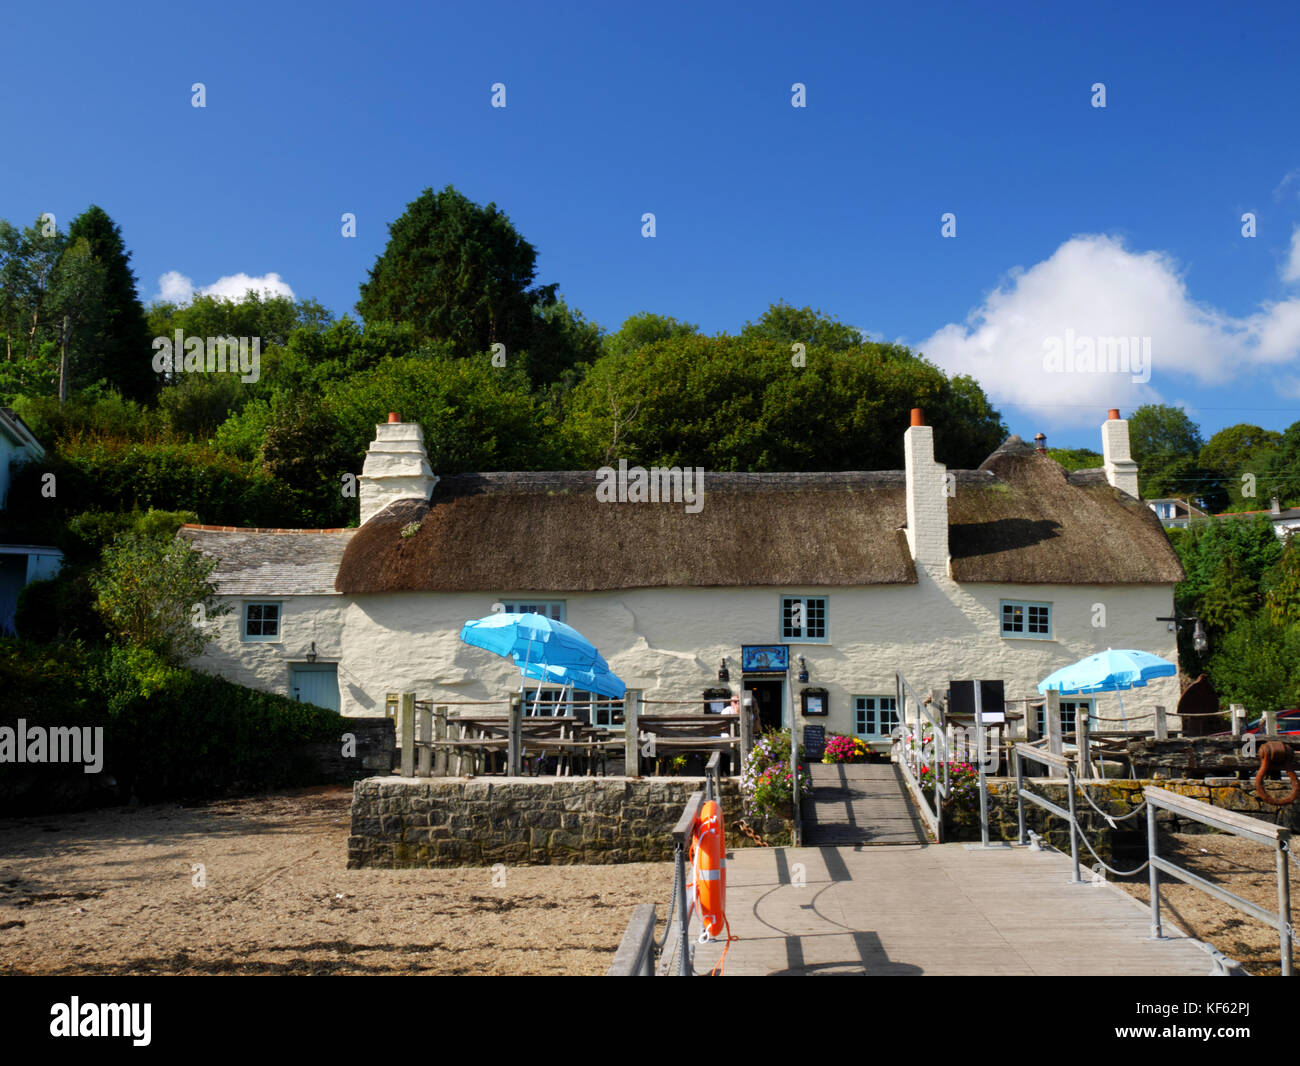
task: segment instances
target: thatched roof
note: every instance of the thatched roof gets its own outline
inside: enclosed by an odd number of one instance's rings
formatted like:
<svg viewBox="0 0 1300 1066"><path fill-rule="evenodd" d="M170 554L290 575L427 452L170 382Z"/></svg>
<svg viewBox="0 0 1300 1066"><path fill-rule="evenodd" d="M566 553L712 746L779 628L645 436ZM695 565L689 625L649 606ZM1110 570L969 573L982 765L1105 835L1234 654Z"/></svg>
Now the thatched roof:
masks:
<svg viewBox="0 0 1300 1066"><path fill-rule="evenodd" d="M349 529L309 530L252 529L184 524L177 533L196 549L216 559L213 581L221 594L243 596L334 595L336 578L348 544L357 531Z"/></svg>
<svg viewBox="0 0 1300 1066"><path fill-rule="evenodd" d="M598 501L594 472L472 473L442 478L430 501L400 500L375 516L356 533L344 555L335 588L346 594L409 591L577 592L645 587L844 586L913 583L917 579L906 541L905 475L895 472L706 474L703 510L691 515L679 504L617 504ZM1039 584L1164 584L1182 580L1182 570L1157 517L1146 505L1109 486L1100 470L1071 473L1013 436L977 471L957 471L957 495L948 501L953 575L958 581Z"/></svg>
<svg viewBox="0 0 1300 1066"><path fill-rule="evenodd" d="M832 586L910 583L917 580L903 531L906 513L902 473L705 474L703 508L693 515L680 503L628 504L599 502L595 472L470 473L441 479L430 502L400 500L372 518L358 532L345 555L336 586L341 592L526 590L530 592L574 592L645 587L782 585ZM417 533L401 536L410 523L420 523Z"/></svg>
<svg viewBox="0 0 1300 1066"><path fill-rule="evenodd" d="M956 496L949 500L949 549L953 576L957 581L1041 584L1172 584L1184 579L1181 565L1156 514L1144 503L1109 485L1102 470L1065 471L1060 465L1013 435L975 472L958 472Z"/></svg>

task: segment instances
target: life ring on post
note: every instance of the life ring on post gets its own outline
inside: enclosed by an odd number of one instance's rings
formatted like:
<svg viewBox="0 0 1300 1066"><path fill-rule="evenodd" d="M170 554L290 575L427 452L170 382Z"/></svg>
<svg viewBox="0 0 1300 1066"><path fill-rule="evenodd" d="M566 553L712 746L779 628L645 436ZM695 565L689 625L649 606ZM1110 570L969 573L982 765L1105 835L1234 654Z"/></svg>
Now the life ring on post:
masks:
<svg viewBox="0 0 1300 1066"><path fill-rule="evenodd" d="M691 885L702 928L699 942L704 943L720 937L726 924L725 909L725 844L721 809L716 802L709 800L702 804L694 828L691 846L692 879Z"/></svg>

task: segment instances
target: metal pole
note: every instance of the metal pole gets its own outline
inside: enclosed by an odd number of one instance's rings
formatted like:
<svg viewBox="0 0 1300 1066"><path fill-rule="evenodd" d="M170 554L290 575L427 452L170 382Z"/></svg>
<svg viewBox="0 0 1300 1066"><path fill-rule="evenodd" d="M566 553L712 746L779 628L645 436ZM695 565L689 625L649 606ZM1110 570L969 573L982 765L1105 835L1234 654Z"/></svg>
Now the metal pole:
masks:
<svg viewBox="0 0 1300 1066"><path fill-rule="evenodd" d="M981 833L981 843L986 849L989 845L989 827L987 785L985 771L985 760L986 742L982 714L982 705L981 682L977 679L974 683L974 711L977 742L978 779ZM942 809L936 785L936 814Z"/></svg>
<svg viewBox="0 0 1300 1066"><path fill-rule="evenodd" d="M1075 777L1073 767L1067 764L1066 768L1070 821L1070 839L1073 868L1073 882L1081 883L1079 864L1079 854L1077 834L1077 824L1075 786Z"/></svg>
<svg viewBox="0 0 1300 1066"><path fill-rule="evenodd" d="M676 974L680 976L692 976L689 950L689 920L690 912L686 892L684 849L682 843L678 842L675 847L675 875L679 922L678 955Z"/></svg>
<svg viewBox="0 0 1300 1066"><path fill-rule="evenodd" d="M1024 846L1027 842L1023 793L1024 786L1021 755L1018 749L1013 749L1014 754L1015 770L1017 789L1017 805L1019 836L1019 843Z"/></svg>
<svg viewBox="0 0 1300 1066"><path fill-rule="evenodd" d="M1276 855L1278 884L1279 922L1281 970L1283 976L1292 976L1292 941L1290 923L1290 898L1289 875L1287 856L1284 850L1288 842L1280 839L1277 843Z"/></svg>
<svg viewBox="0 0 1300 1066"><path fill-rule="evenodd" d="M798 763L798 734L794 712L790 681L790 673L787 668L785 683L783 690L788 711L788 718L791 735L791 755L792 805L792 846L799 847L802 843L801 811Z"/></svg>
<svg viewBox="0 0 1300 1066"><path fill-rule="evenodd" d="M1157 840L1156 807L1148 797L1147 804L1148 852L1151 919L1151 938L1162 939L1160 915L1159 874L1155 862L1157 855Z"/></svg>

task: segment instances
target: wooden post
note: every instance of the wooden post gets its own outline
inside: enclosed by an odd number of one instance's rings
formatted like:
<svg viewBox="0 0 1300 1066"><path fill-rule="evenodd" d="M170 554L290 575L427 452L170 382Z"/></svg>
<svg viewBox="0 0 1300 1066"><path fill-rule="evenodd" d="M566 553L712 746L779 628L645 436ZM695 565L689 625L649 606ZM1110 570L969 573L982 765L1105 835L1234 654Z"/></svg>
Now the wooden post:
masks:
<svg viewBox="0 0 1300 1066"><path fill-rule="evenodd" d="M1168 730L1165 706L1157 705L1154 709L1154 718L1155 722L1154 733L1154 739L1159 740L1168 740Z"/></svg>
<svg viewBox="0 0 1300 1066"><path fill-rule="evenodd" d="M624 756L625 766L625 776L632 778L639 778L639 692L628 689L625 695L625 752Z"/></svg>
<svg viewBox="0 0 1300 1066"><path fill-rule="evenodd" d="M402 693L400 699L401 770L402 777L413 777L415 764L415 736L414 693Z"/></svg>
<svg viewBox="0 0 1300 1066"><path fill-rule="evenodd" d="M1076 711L1076 738L1078 749L1078 764L1081 775L1085 780L1092 777L1090 757L1089 718L1087 704L1080 706Z"/></svg>
<svg viewBox="0 0 1300 1066"><path fill-rule="evenodd" d="M524 777L524 708L517 694L510 697L510 725L506 732L506 776L511 777Z"/></svg>
<svg viewBox="0 0 1300 1066"><path fill-rule="evenodd" d="M1277 712L1273 710L1264 712L1265 735L1270 736L1278 736Z"/></svg>
<svg viewBox="0 0 1300 1066"><path fill-rule="evenodd" d="M1024 737L1026 743L1030 743L1039 738L1039 731L1037 727L1036 712L1036 706L1027 700L1025 706Z"/></svg>
<svg viewBox="0 0 1300 1066"><path fill-rule="evenodd" d="M447 740L447 722L448 706L439 706L435 708L434 719L434 740ZM435 753L433 767L433 773L437 776L447 776L449 771L449 763L447 749L439 747Z"/></svg>
<svg viewBox="0 0 1300 1066"><path fill-rule="evenodd" d="M931 706L937 713L936 717L942 728L946 737L948 737L948 731L947 710L944 698L944 691L937 688L930 689Z"/></svg>
<svg viewBox="0 0 1300 1066"><path fill-rule="evenodd" d="M1234 738L1239 738L1244 735L1247 719L1247 713L1244 705L1234 703L1230 705L1230 709L1232 725L1232 734Z"/></svg>
<svg viewBox="0 0 1300 1066"><path fill-rule="evenodd" d="M1063 756L1063 742L1061 732L1060 703L1060 693L1056 690L1049 690L1046 694L1045 719L1045 726L1048 739L1048 750L1052 755ZM1049 766L1049 777L1063 777L1063 771L1055 766Z"/></svg>
<svg viewBox="0 0 1300 1066"><path fill-rule="evenodd" d="M429 777L431 773L432 749L431 745L432 735L432 713L429 707L421 707L416 710L418 753L416 773L418 777Z"/></svg>

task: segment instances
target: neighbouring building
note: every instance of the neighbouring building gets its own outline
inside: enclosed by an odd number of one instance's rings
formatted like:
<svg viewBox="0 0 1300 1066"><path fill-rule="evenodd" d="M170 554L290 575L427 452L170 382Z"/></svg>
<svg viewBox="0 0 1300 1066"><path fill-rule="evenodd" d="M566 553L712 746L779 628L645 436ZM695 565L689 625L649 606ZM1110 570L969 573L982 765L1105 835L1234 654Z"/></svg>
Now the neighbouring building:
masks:
<svg viewBox="0 0 1300 1066"><path fill-rule="evenodd" d="M18 596L24 586L35 580L51 577L57 573L62 563L62 551L52 546L21 543L0 543L0 634L12 633ZM38 460L44 456L44 448L19 416L8 408L0 406L0 511L7 506L12 470L22 463Z"/></svg>
<svg viewBox="0 0 1300 1066"><path fill-rule="evenodd" d="M1195 521L1209 520L1211 515L1183 498L1161 498L1147 501L1148 505L1156 514L1165 528L1187 528Z"/></svg>
<svg viewBox="0 0 1300 1066"><path fill-rule="evenodd" d="M215 580L232 613L213 622L213 639L194 665L247 685L308 699L350 715L383 714L386 693L407 690L435 700L504 698L520 687L515 667L457 639L463 623L493 610L540 611L574 625L592 640L629 687L658 698L701 698L727 666L730 688L752 691L764 720L776 725L786 705L799 712L805 688L821 695L827 729L881 740L895 724L895 671L922 694L956 679L1002 679L1007 698L1036 695L1036 682L1055 669L1104 648L1138 648L1176 660L1175 638L1158 618L1172 614L1174 586L1184 575L1157 516L1139 499L1126 422L1113 410L1102 427L1104 467L1068 473L1041 451L1012 435L976 470L947 470L933 458L933 431L917 411L905 435L904 471L704 475L703 508L692 514L680 503L610 503L597 498L598 472L473 473L439 477L430 469L420 426L395 420L378 426L360 478L360 529L286 531L187 526L180 534L218 560ZM741 646L785 644L809 676L806 684L742 670ZM1128 714L1177 703L1177 679L1165 679L1125 695ZM1097 697L1102 715L1116 714L1114 695Z"/></svg>

